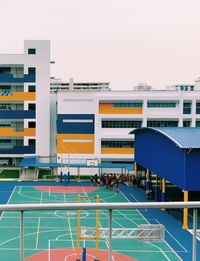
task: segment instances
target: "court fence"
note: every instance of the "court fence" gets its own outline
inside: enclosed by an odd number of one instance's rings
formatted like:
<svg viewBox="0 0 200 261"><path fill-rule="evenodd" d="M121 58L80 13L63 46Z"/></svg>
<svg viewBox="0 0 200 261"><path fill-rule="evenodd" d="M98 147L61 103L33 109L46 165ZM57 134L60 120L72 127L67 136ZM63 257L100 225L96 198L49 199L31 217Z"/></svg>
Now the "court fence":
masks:
<svg viewBox="0 0 200 261"><path fill-rule="evenodd" d="M114 210L131 209L173 209L182 208L180 209L186 208L193 209L193 231L192 254L192 261L197 261L197 210L200 209L200 201L194 201L190 202L162 202L164 203L156 202L140 202L134 203L136 202L118 203L67 203L45 204L18 204L0 205L0 211L20 211L20 261L24 261L24 212L30 211L55 210L108 210L108 225L109 223L108 232L108 237L109 247L108 251L109 253L108 257L108 261L112 261L112 234L113 236L112 229L113 231L112 224L112 215Z"/></svg>

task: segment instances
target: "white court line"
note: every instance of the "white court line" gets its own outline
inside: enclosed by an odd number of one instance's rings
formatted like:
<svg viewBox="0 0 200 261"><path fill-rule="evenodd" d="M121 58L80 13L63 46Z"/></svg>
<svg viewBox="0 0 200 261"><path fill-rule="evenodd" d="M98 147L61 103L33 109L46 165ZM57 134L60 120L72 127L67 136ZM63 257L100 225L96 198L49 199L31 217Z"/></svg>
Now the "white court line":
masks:
<svg viewBox="0 0 200 261"><path fill-rule="evenodd" d="M173 248L169 245L167 241L165 241L165 242L172 251L177 257L178 259L182 261L182 259Z"/></svg>
<svg viewBox="0 0 200 261"><path fill-rule="evenodd" d="M9 199L8 199L7 203L8 205L15 191L16 187L15 185L14 188L11 194L10 195ZM1 221L5 212L4 210L1 214L0 219Z"/></svg>
<svg viewBox="0 0 200 261"><path fill-rule="evenodd" d="M145 219L148 224L149 224L149 222L141 213L137 208L136 210L144 219L144 221ZM120 192L128 202L131 202L125 195L121 190Z"/></svg>
<svg viewBox="0 0 200 261"><path fill-rule="evenodd" d="M150 242L146 242L146 243L155 247L159 249L160 251L165 257L168 261L171 261L162 249L162 248L159 247Z"/></svg>
<svg viewBox="0 0 200 261"><path fill-rule="evenodd" d="M184 251L185 252L187 253L188 252L187 249L183 248L185 247L172 235L165 227L165 230L173 239ZM161 224L156 218L155 221L159 224Z"/></svg>
<svg viewBox="0 0 200 261"><path fill-rule="evenodd" d="M36 239L36 250L38 250L39 237L40 229L40 220L41 220L39 217L37 230Z"/></svg>
<svg viewBox="0 0 200 261"><path fill-rule="evenodd" d="M70 235L72 246L73 250L74 249L74 245L73 236L72 232L71 225L69 217L68 218L68 223L69 227Z"/></svg>

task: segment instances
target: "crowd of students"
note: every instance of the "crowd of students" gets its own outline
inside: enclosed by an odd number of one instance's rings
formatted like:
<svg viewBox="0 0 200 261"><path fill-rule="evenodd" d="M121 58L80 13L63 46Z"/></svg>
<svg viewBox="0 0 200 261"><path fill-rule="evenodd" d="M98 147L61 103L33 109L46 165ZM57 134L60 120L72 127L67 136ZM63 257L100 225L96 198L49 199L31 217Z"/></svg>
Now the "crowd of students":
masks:
<svg viewBox="0 0 200 261"><path fill-rule="evenodd" d="M91 185L95 185L98 186L103 185L105 190L110 189L112 190L113 188L117 193L119 190L119 183L125 184L125 185L129 186L138 187L140 184L141 179L138 175L138 177L136 177L132 175L128 175L111 173L109 174L103 174L100 176L99 177L96 173L95 176L91 176L90 181L91 181Z"/></svg>

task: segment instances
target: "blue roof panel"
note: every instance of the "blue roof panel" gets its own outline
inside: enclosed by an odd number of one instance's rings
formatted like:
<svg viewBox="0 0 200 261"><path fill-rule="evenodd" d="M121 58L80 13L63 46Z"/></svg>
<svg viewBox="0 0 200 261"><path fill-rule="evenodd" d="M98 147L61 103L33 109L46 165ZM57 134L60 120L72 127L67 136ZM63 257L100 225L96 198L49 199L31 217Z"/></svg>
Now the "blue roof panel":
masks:
<svg viewBox="0 0 200 261"><path fill-rule="evenodd" d="M175 143L181 148L187 149L188 148L200 148L200 128L186 127L173 127L169 128L164 127L160 128L143 128L137 129L131 132L131 134L137 133L137 131L148 129L150 129L156 132L158 132L162 134L167 137Z"/></svg>

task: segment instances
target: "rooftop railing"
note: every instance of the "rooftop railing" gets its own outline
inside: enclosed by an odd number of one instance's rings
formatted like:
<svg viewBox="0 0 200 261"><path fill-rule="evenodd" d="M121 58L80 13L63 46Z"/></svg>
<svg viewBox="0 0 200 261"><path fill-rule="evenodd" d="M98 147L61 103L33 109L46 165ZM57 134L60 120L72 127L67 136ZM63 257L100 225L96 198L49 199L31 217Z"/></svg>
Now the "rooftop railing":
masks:
<svg viewBox="0 0 200 261"><path fill-rule="evenodd" d="M159 209L186 208L193 209L193 232L192 257L192 261L196 261L197 259L196 251L197 241L197 211L200 207L200 201L195 201L191 202L163 202L165 203L158 202L154 202L148 203L144 202L130 203L132 202L124 203L72 203L40 204L18 204L0 205L0 211L20 211L20 261L24 261L24 211L45 210L91 210L93 209L108 210L109 215L108 217L109 231L108 233L109 237L108 242L109 240L109 261L112 261L112 213L114 210L123 209Z"/></svg>

